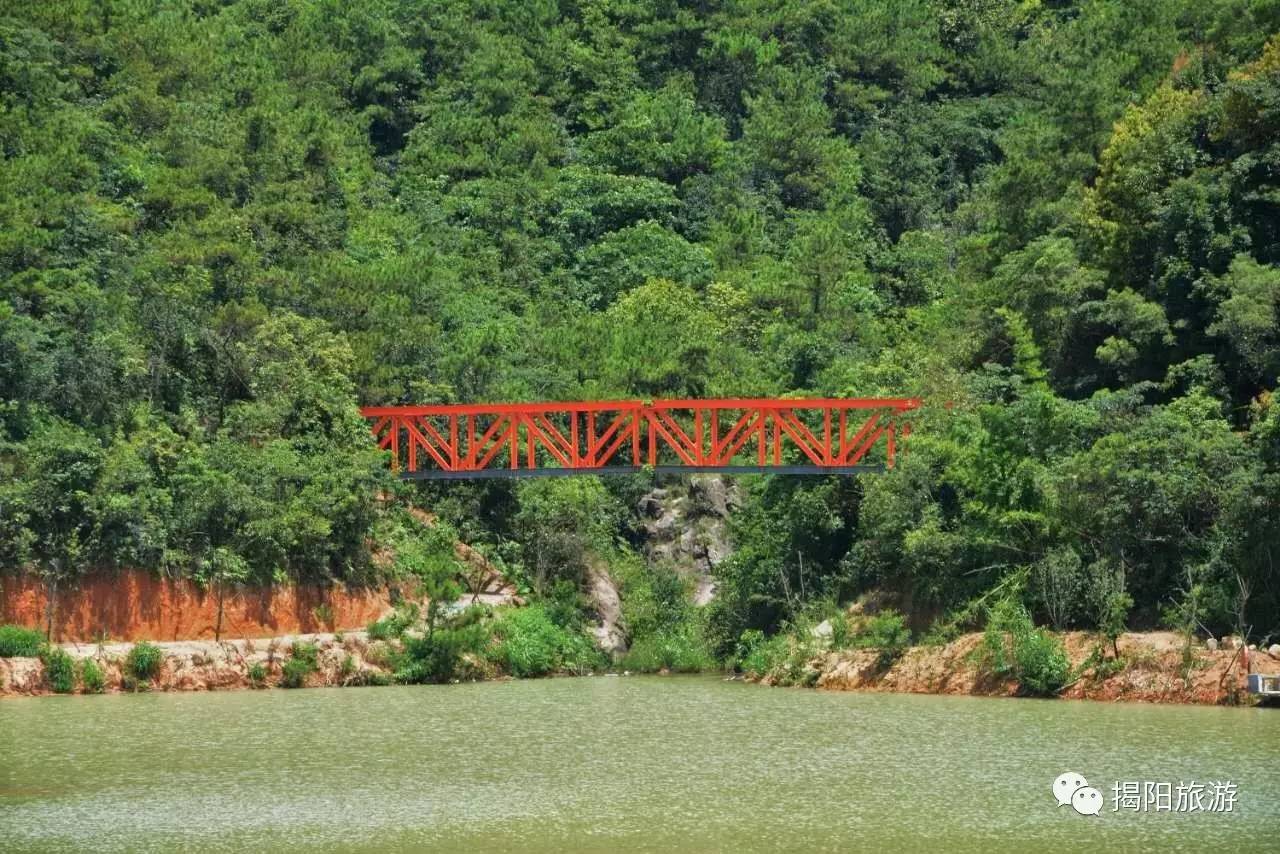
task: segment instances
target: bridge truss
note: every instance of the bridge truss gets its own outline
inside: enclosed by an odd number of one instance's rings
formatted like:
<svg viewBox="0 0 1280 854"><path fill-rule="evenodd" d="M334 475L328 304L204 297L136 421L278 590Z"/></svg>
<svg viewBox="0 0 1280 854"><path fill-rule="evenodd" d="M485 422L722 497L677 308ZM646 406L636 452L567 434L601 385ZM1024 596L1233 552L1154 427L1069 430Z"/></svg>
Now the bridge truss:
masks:
<svg viewBox="0 0 1280 854"><path fill-rule="evenodd" d="M910 432L909 413L920 406L919 399L816 399L708 399L366 407L361 410L379 447L391 451L391 463L404 479L456 479L629 473L638 471L809 474L844 474L892 467Z"/></svg>

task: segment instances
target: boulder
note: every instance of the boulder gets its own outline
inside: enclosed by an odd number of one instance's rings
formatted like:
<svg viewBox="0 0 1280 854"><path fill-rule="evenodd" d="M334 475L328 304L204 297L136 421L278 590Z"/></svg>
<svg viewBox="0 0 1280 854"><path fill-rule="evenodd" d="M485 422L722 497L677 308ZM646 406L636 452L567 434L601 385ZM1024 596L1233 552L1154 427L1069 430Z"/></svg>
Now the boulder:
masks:
<svg viewBox="0 0 1280 854"><path fill-rule="evenodd" d="M617 587L604 565L593 564L588 567L587 589L588 597L601 622L591 630L597 647L616 659L627 652L628 646L626 635L621 623L621 605Z"/></svg>
<svg viewBox="0 0 1280 854"><path fill-rule="evenodd" d="M1217 639L1210 637L1205 642L1206 648L1210 651L1217 651L1219 647L1219 643Z"/></svg>
<svg viewBox="0 0 1280 854"><path fill-rule="evenodd" d="M695 475L691 477L689 486L690 496L697 508L701 511L722 518L728 517L732 500L728 484L723 476L713 475Z"/></svg>
<svg viewBox="0 0 1280 854"><path fill-rule="evenodd" d="M1277 659L1280 659L1280 643L1277 643L1270 646L1267 651L1270 656Z"/></svg>

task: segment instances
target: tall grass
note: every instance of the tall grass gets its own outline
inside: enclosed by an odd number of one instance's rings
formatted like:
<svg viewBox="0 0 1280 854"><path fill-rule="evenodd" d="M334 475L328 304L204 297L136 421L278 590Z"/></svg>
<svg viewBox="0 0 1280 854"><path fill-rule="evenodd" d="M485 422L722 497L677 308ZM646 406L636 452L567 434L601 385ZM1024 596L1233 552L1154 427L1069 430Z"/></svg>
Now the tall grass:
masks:
<svg viewBox="0 0 1280 854"><path fill-rule="evenodd" d="M35 657L39 655L41 647L44 642L44 635L37 630L15 625L1 625L0 630L0 657Z"/></svg>

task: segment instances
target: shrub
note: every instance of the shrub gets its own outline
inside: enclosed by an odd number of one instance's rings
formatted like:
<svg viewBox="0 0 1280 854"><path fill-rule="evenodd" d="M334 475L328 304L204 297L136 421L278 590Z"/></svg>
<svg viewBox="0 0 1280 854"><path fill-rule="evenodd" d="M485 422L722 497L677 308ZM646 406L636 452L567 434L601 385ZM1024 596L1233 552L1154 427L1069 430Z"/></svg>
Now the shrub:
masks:
<svg viewBox="0 0 1280 854"><path fill-rule="evenodd" d="M369 645L364 653L364 657L367 662L378 667L394 670L398 667L400 653L384 641L377 641Z"/></svg>
<svg viewBox="0 0 1280 854"><path fill-rule="evenodd" d="M662 632L636 641L620 663L624 668L641 672L654 672L662 670L677 672L698 672L714 669L716 663L695 625L686 624L678 630Z"/></svg>
<svg viewBox="0 0 1280 854"><path fill-rule="evenodd" d="M406 630L411 627L419 620L420 610L416 604L410 603L399 607L391 614L381 619L370 623L367 629L367 633L369 641L380 640L390 640L402 637Z"/></svg>
<svg viewBox="0 0 1280 854"><path fill-rule="evenodd" d="M253 687L261 687L265 684L267 676L267 671L265 666L260 662L255 662L248 667L248 678Z"/></svg>
<svg viewBox="0 0 1280 854"><path fill-rule="evenodd" d="M318 670L319 664L319 651L316 644L297 641L292 644L292 659L304 662L308 668L312 671Z"/></svg>
<svg viewBox="0 0 1280 854"><path fill-rule="evenodd" d="M809 642L786 633L780 633L768 638L759 630L749 630L743 633L738 649L739 666L748 677L759 679L770 677L781 685L812 684L818 674L806 667L814 652Z"/></svg>
<svg viewBox="0 0 1280 854"><path fill-rule="evenodd" d="M1065 686L1070 676L1070 664L1060 641L1045 631L1035 627L1027 610L1021 603L1010 597L996 603L990 610L981 648L982 666L997 676L1016 679L1022 693L1034 696L1053 696Z"/></svg>
<svg viewBox="0 0 1280 854"><path fill-rule="evenodd" d="M44 646L40 652L40 657L44 665L44 674L47 682L53 692L66 694L74 692L76 685L76 677L74 661L66 651L56 646Z"/></svg>
<svg viewBox="0 0 1280 854"><path fill-rule="evenodd" d="M299 688L304 687L307 676L319 670L319 651L316 644L299 641L295 641L291 648L291 657L282 667L281 686L287 688Z"/></svg>
<svg viewBox="0 0 1280 854"><path fill-rule="evenodd" d="M556 624L541 605L508 610L495 622L494 631L497 644L492 657L512 675L519 677L534 677L565 670L578 671L589 670L601 664L600 656L586 635Z"/></svg>
<svg viewBox="0 0 1280 854"><path fill-rule="evenodd" d="M478 622L456 627L439 628L425 636L406 638L403 654L393 660L399 665L395 674L396 681L409 684L442 683L465 677L468 672L462 657L468 653L479 655L486 638L483 628Z"/></svg>
<svg viewBox="0 0 1280 854"><path fill-rule="evenodd" d="M0 657L37 657L45 640L43 634L37 630L15 625L2 625L0 629Z"/></svg>
<svg viewBox="0 0 1280 854"><path fill-rule="evenodd" d="M281 687L292 689L304 687L307 676L317 669L305 659L292 658L282 666Z"/></svg>
<svg viewBox="0 0 1280 854"><path fill-rule="evenodd" d="M1091 673L1094 680L1105 680L1124 670L1129 663L1126 659L1109 657L1101 644L1096 644L1078 668L1079 673Z"/></svg>
<svg viewBox="0 0 1280 854"><path fill-rule="evenodd" d="M879 650L878 663L880 667L887 667L906 650L910 642L910 634L904 615L892 610L885 610L862 623L849 640L849 645L854 648Z"/></svg>
<svg viewBox="0 0 1280 854"><path fill-rule="evenodd" d="M1054 696L1069 682L1070 664L1061 642L1043 629L1037 628L1016 639L1014 649L1018 683L1023 692L1034 696Z"/></svg>
<svg viewBox="0 0 1280 854"><path fill-rule="evenodd" d="M163 651L157 646L145 641L141 641L134 645L126 657L125 666L126 671L138 682L154 680L159 674L164 655Z"/></svg>
<svg viewBox="0 0 1280 854"><path fill-rule="evenodd" d="M105 689L105 675L102 669L93 658L82 661L80 675L83 688L86 693L102 693Z"/></svg>

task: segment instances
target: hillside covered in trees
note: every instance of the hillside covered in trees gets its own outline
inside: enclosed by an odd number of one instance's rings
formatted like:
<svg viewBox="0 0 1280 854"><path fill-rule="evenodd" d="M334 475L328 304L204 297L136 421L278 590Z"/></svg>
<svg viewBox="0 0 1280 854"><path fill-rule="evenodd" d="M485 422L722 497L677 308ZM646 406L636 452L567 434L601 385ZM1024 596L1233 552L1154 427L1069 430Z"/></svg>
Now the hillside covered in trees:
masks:
<svg viewBox="0 0 1280 854"><path fill-rule="evenodd" d="M88 569L139 567L205 580L372 579L376 547L413 537L390 495L430 508L537 594L571 606L589 559L634 565L635 503L646 477L407 487L393 483L355 408L360 404L707 396L923 396L907 459L883 477L751 479L732 527L736 553L720 567L719 597L695 620L712 653L729 656L745 631L774 631L810 606L883 590L916 614L959 620L993 591L1014 591L1038 621L1062 627L1153 626L1276 634L1280 626L1280 138L1280 3L1275 0L704 0L366 0L68 0L46 3L0 2L0 562L68 584ZM657 633L681 592L662 578L640 585Z"/></svg>

